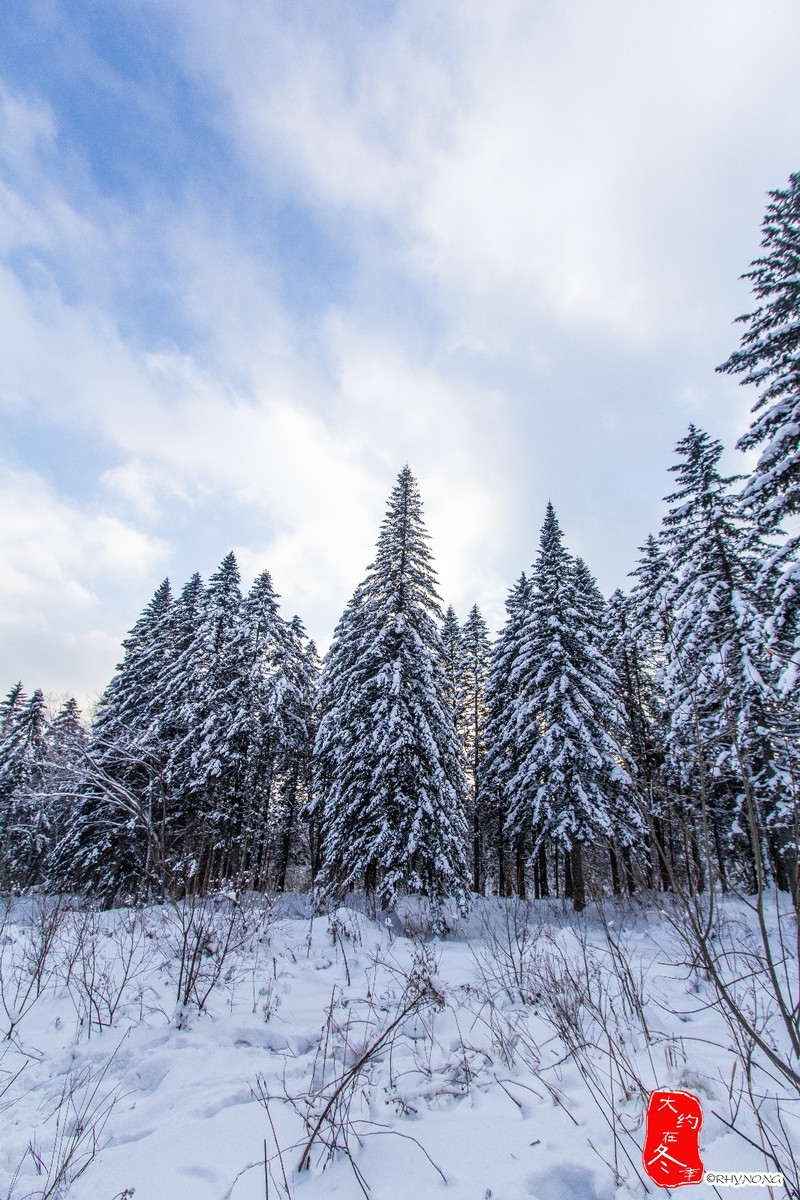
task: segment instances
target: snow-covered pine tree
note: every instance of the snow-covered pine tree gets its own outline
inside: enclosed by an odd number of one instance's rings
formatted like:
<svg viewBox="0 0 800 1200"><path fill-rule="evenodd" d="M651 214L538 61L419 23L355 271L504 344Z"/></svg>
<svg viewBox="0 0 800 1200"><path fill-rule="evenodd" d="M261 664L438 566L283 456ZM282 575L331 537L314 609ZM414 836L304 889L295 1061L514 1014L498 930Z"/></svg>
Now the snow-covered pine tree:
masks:
<svg viewBox="0 0 800 1200"><path fill-rule="evenodd" d="M506 601L506 621L492 649L485 696L486 710L485 742L487 746L480 783L480 805L484 815L487 868L493 875L497 892L501 897L510 894L512 880L507 861L509 857L505 824L511 800L511 783L522 761L523 750L516 736L515 717L521 682L513 667L521 651L532 585L523 573L509 592ZM515 850L519 851L516 864L516 886L521 895L525 894L525 867L524 850L518 840ZM543 872L537 864L534 873L537 897L548 894L546 864L542 845Z"/></svg>
<svg viewBox="0 0 800 1200"><path fill-rule="evenodd" d="M738 444L742 450L761 448L761 455L741 494L744 505L755 515L761 529L780 535L779 525L788 517L800 515L800 173L791 174L787 188L772 191L763 222L762 253L743 277L750 280L759 306L736 319L745 326L740 347L717 371L743 376L740 382L761 389L752 411L758 414ZM780 548L768 557L769 567L779 566L772 579L773 604L768 629L773 650L782 655L788 642L791 650L784 663L782 688L793 691L800 675L800 534L780 538Z"/></svg>
<svg viewBox="0 0 800 1200"><path fill-rule="evenodd" d="M614 746L614 760L618 764L615 774L615 785L608 794L615 834L608 842L613 891L621 890L618 851L622 859L627 890L632 894L636 885L632 862L632 852L640 856L645 844L646 823L636 798L626 754L625 735L625 707L618 687L619 677L609 653L607 637L609 625L609 607L585 561L579 557L574 562L574 581L576 609L582 614L581 624L589 644L598 651L604 671L603 685L609 701L602 719L604 729Z"/></svg>
<svg viewBox="0 0 800 1200"><path fill-rule="evenodd" d="M19 684L8 697L3 715L2 741L0 745L0 878L5 889L28 887L37 880L47 849L47 823L42 804L41 784L46 762L45 739L48 717L42 691L37 688L27 702Z"/></svg>
<svg viewBox="0 0 800 1200"><path fill-rule="evenodd" d="M286 627L279 613L278 600L269 571L264 570L256 578L242 605L239 633L241 734L241 748L245 756L242 826L237 836L236 854L240 879L247 878L253 887L272 887L275 847L271 829L280 751L279 707L276 703L276 682L280 664L286 652Z"/></svg>
<svg viewBox="0 0 800 1200"><path fill-rule="evenodd" d="M4 753L5 739L18 715L27 702L27 698L22 682L18 681L12 688L0 704L0 767L2 763L2 757Z"/></svg>
<svg viewBox="0 0 800 1200"><path fill-rule="evenodd" d="M800 513L800 173L790 175L788 188L769 192L771 198L763 222L762 252L742 278L750 280L756 298L761 302L756 310L736 318L746 326L740 346L717 371L743 375L741 382L762 389L752 411L759 414L738 444L744 450L766 445L743 493L767 528L775 528L788 516Z"/></svg>
<svg viewBox="0 0 800 1200"><path fill-rule="evenodd" d="M164 690L166 699L163 717L163 737L167 753L165 773L165 839L171 868L176 877L187 882L196 879L198 868L197 856L201 837L201 795L193 789L192 757L198 745L197 701L202 692L206 669L202 632L202 624L205 607L205 587L200 574L195 572L185 584L173 606L172 615L173 651L165 673Z"/></svg>
<svg viewBox="0 0 800 1200"><path fill-rule="evenodd" d="M441 633L444 656L447 700L452 712L455 725L459 730L461 722L461 628L454 609L451 604L447 609L441 627Z"/></svg>
<svg viewBox="0 0 800 1200"><path fill-rule="evenodd" d="M89 743L88 731L83 722L80 709L75 697L70 697L63 704L46 729L45 742L46 769L44 779L43 807L47 813L49 851L44 865L45 885L58 891L63 886L57 870L58 850L69 830L76 796L90 764L88 753Z"/></svg>
<svg viewBox="0 0 800 1200"><path fill-rule="evenodd" d="M487 830L487 814L483 812L481 777L486 745L485 734L486 716L486 689L489 673L491 650L487 625L477 605L473 605L461 631L459 660L460 722L463 733L466 757L466 772L469 789L468 807L472 834L472 890L479 893L485 890L485 858L484 843L487 833L491 837L491 827Z"/></svg>
<svg viewBox="0 0 800 1200"><path fill-rule="evenodd" d="M303 814L310 829L312 879L316 882L323 863L323 850L328 840L327 821L334 813L334 807L327 801L339 779L340 765L346 754L345 745L350 745L357 732L352 722L342 723L339 714L348 712L349 696L355 689L361 668L363 630L361 626L362 592L360 587L350 599L336 627L331 645L323 661L314 707L316 732L313 754L314 789ZM365 882L373 883L371 875Z"/></svg>
<svg viewBox="0 0 800 1200"><path fill-rule="evenodd" d="M665 545L675 576L670 603L674 614L670 637L665 644L665 690L670 723L670 755L687 807L694 810L694 839L700 848L710 827L711 847L723 887L731 864L730 848L747 855L753 885L759 881L758 859L770 865L779 886L788 886L786 849L797 814L792 779L793 738L788 737L785 709L770 679L772 667L767 649L766 616L755 588L768 553L752 519L746 516L731 487L740 477L721 477L718 466L724 447L693 425L675 448L681 459L671 468L681 486L666 499L672 506L664 521Z"/></svg>
<svg viewBox="0 0 800 1200"><path fill-rule="evenodd" d="M287 874L298 839L298 818L311 793L312 760L315 735L314 701L319 677L319 660L314 642L309 640L301 619L295 615L285 628L284 652L278 664L273 691L273 705L278 732L277 791L274 819L276 840L275 889L281 893L286 888Z"/></svg>
<svg viewBox="0 0 800 1200"><path fill-rule="evenodd" d="M109 770L115 758L114 746L127 746L132 751L158 739L160 720L166 700L162 686L173 649L172 614L173 603L170 581L165 578L123 642L124 657L100 700L92 727L92 741L94 752ZM129 769L135 779L142 774L141 768L133 763ZM126 775L127 767L120 766L120 771Z"/></svg>
<svg viewBox="0 0 800 1200"><path fill-rule="evenodd" d="M258 575L243 605L241 631L247 666L246 688L247 742L246 808L239 868L256 886L285 890L288 867L297 849L299 813L308 796L309 772L314 739L312 710L317 677L316 650L309 641L299 616L287 622L280 617L277 598L268 570Z"/></svg>
<svg viewBox="0 0 800 1200"><path fill-rule="evenodd" d="M251 656L248 630L243 626L240 575L235 555L230 551L210 579L203 600L198 632L199 652L194 664L198 685L190 705L192 710L190 735L192 750L187 781L190 793L197 797L200 832L199 868L200 886L233 878L238 873L246 795L249 747L252 725L248 690Z"/></svg>
<svg viewBox="0 0 800 1200"><path fill-rule="evenodd" d="M129 894L154 885L163 875L163 862L155 862L162 818L166 749L161 734L161 722L166 701L164 684L172 651L172 598L169 580L164 580L123 642L124 657L99 702L90 735L89 756L83 778L77 781L77 799L63 840L54 852L56 873L73 886L84 886L110 899L121 890Z"/></svg>
<svg viewBox="0 0 800 1200"><path fill-rule="evenodd" d="M407 466L400 472L382 525L374 563L345 611L323 666L316 756L318 785L323 797L323 864L318 882L327 891L364 886L389 907L401 891L423 894L436 903L450 896L464 903L468 889L463 804L466 789L458 741L448 700L443 646L437 623L442 617L417 483Z"/></svg>
<svg viewBox="0 0 800 1200"><path fill-rule="evenodd" d="M589 840L626 837L629 831L622 825L618 794L626 775L619 760L618 717L613 674L603 654L589 604L577 588L573 561L563 544L562 534L552 504L548 505L532 579L533 585L521 652L511 673L518 692L514 721L516 737L522 749L522 760L511 785L511 803L506 823L509 834L517 844L532 845L534 853L547 838L564 851L566 893L572 897L577 911L586 905L582 847Z"/></svg>
<svg viewBox="0 0 800 1200"><path fill-rule="evenodd" d="M669 879L659 847L664 846L664 831L661 811L662 803L659 772L664 755L663 707L657 685L657 666L651 651L651 637L642 633L636 599L616 589L606 605L603 627L603 650L616 676L624 755L632 789L631 801L636 804L643 825L652 831L652 859L646 868L647 886L652 886L653 871L657 872L664 890L669 889ZM630 848L623 844L622 852L628 890L632 890L634 882L630 861ZM615 861L615 845L611 845L612 878L615 892L619 890L618 865Z"/></svg>

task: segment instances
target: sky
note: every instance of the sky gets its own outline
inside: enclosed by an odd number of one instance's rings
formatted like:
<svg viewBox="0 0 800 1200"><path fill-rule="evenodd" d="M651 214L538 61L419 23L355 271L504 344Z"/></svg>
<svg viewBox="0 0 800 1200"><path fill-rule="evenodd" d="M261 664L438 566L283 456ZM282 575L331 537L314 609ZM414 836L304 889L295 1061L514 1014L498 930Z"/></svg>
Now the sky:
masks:
<svg viewBox="0 0 800 1200"><path fill-rule="evenodd" d="M508 588L535 557L546 502L552 499L571 550L584 556L606 594L626 585L640 546L660 521L675 446L691 421L725 442L727 470L748 468L736 446L756 397L714 369L740 344L734 318L753 307L743 272L758 253L767 192L800 168L800 7L795 0L494 0L36 0L3 0L0 17L0 691L17 681L91 706L112 675L124 636L165 575L177 591L195 569L207 578L233 548L246 585L268 567L287 617L298 612L322 648L372 556L385 503L406 461L419 481L443 598L463 618L476 602L496 631Z"/></svg>

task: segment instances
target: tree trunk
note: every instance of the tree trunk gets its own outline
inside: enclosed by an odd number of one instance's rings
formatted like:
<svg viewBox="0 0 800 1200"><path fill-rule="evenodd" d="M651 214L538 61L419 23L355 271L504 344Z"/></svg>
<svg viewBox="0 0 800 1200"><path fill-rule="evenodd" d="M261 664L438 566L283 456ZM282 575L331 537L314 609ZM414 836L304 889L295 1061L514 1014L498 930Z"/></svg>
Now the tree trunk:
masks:
<svg viewBox="0 0 800 1200"><path fill-rule="evenodd" d="M574 899L572 861L572 851L564 849L564 898L569 899Z"/></svg>
<svg viewBox="0 0 800 1200"><path fill-rule="evenodd" d="M612 892L615 897L621 895L618 858L613 844L609 844L609 852L612 881Z"/></svg>
<svg viewBox="0 0 800 1200"><path fill-rule="evenodd" d="M517 892L520 897L524 899L526 895L525 862L524 850L521 844L517 846L516 862Z"/></svg>
<svg viewBox="0 0 800 1200"><path fill-rule="evenodd" d="M504 897L508 894L505 870L504 839L504 825L502 809L498 801L497 814L497 848L498 870L498 892L499 896Z"/></svg>
<svg viewBox="0 0 800 1200"><path fill-rule="evenodd" d="M582 845L576 841L572 846L569 856L571 864L573 901L574 911L581 912L586 906L586 896Z"/></svg>
<svg viewBox="0 0 800 1200"><path fill-rule="evenodd" d="M291 847L291 841L294 830L296 810L296 796L299 770L295 764L286 794L286 807L278 854L276 889L279 893L284 892Z"/></svg>
<svg viewBox="0 0 800 1200"><path fill-rule="evenodd" d="M539 848L538 855L540 891L541 897L547 897L550 895L548 883L546 846L542 843Z"/></svg>

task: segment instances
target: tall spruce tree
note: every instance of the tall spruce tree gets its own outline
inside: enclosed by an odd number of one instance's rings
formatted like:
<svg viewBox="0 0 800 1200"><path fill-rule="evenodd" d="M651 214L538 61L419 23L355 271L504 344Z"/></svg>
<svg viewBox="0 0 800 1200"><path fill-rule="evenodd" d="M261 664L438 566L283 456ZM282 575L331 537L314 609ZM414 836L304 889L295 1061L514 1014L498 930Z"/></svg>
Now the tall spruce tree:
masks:
<svg viewBox="0 0 800 1200"><path fill-rule="evenodd" d="M732 849L748 854L754 884L758 881L758 861L770 864L780 886L787 886L786 848L796 814L789 738L781 727L783 706L771 680L772 665L767 651L766 616L756 586L767 551L753 520L745 515L731 487L739 478L721 476L718 467L723 445L692 425L675 449L681 459L671 468L681 486L666 499L672 506L664 521L665 545L675 576L670 602L674 616L670 635L665 644L665 685L670 724L670 751L688 805L695 811L694 836L701 844L709 828L720 879L725 886ZM692 796L706 801L702 809L689 801Z"/></svg>
<svg viewBox="0 0 800 1200"><path fill-rule="evenodd" d="M173 651L166 669L164 687L166 702L163 720L163 736L167 751L165 776L166 806L165 833L172 870L181 880L194 880L199 868L198 859L203 817L202 797L192 769L192 760L199 743L198 700L202 693L206 669L203 635L203 621L205 609L205 586L199 573L194 573L183 587L173 607L172 616Z"/></svg>
<svg viewBox="0 0 800 1200"><path fill-rule="evenodd" d="M287 874L294 855L299 857L298 841L299 819L311 792L313 747L315 738L314 700L319 676L319 663L315 643L308 638L302 621L296 614L285 627L284 648L277 670L274 691L275 712L278 719L278 785L274 818L276 842L275 887L280 893L287 887Z"/></svg>
<svg viewBox="0 0 800 1200"><path fill-rule="evenodd" d="M800 173L790 175L788 188L769 192L771 198L763 222L762 253L742 278L750 280L756 298L761 302L757 309L736 319L746 326L740 346L718 370L743 376L741 382L762 389L752 411L759 414L738 444L743 450L765 446L744 493L766 526L774 529L785 517L800 513Z"/></svg>
<svg viewBox="0 0 800 1200"><path fill-rule="evenodd" d="M460 728L462 703L461 688L461 628L454 609L451 604L446 610L441 630L445 670L447 700L453 714L453 718L457 728Z"/></svg>
<svg viewBox="0 0 800 1200"><path fill-rule="evenodd" d="M10 696L4 716L3 736L0 745L0 873L5 887L25 888L35 882L47 848L47 819L40 793L46 766L46 739L48 716L42 691L37 688L26 702L20 685Z"/></svg>
<svg viewBox="0 0 800 1200"><path fill-rule="evenodd" d="M55 871L71 884L90 888L110 899L120 891L130 893L153 886L164 862L156 862L163 811L166 747L161 734L161 723L167 699L165 684L172 651L172 598L169 580L164 580L123 642L124 657L101 698L91 730L87 768L77 788L74 807L63 841L55 850Z"/></svg>
<svg viewBox="0 0 800 1200"><path fill-rule="evenodd" d="M655 641L649 623L642 623L636 596L626 596L618 589L610 596L604 619L603 649L616 677L625 760L632 787L631 799L637 806L643 825L650 830L651 860L645 868L648 885L652 884L654 873L664 890L669 890L670 884L664 850L666 837L662 769L665 753L664 708L660 686L660 661L654 649ZM618 890L615 848L612 844L611 860L614 891ZM632 870L626 861L626 874L629 891L633 884ZM628 848L623 844L623 862L628 858Z"/></svg>
<svg viewBox="0 0 800 1200"><path fill-rule="evenodd" d="M442 617L417 483L407 465L399 474L380 532L375 560L347 608L323 666L316 751L318 784L324 799L322 887L329 890L364 886L389 907L403 890L428 896L436 903L450 896L464 903L468 886L463 805L466 788L457 736L448 700L443 646L437 623Z"/></svg>
<svg viewBox="0 0 800 1200"><path fill-rule="evenodd" d="M491 827L487 830L487 813L483 812L481 778L486 745L485 733L486 719L486 691L491 653L488 628L478 606L474 604L459 635L460 652L459 689L461 697L460 714L466 757L466 771L469 788L469 808L471 820L472 848L472 887L475 892L485 891L485 840L487 833L491 838Z"/></svg>
<svg viewBox="0 0 800 1200"><path fill-rule="evenodd" d="M772 649L783 663L782 688L793 692L800 678L800 536L796 531L787 537L778 529L783 520L800 515L800 173L791 174L788 188L772 191L763 222L762 253L743 277L750 280L759 307L736 320L745 326L740 348L717 370L742 376L740 382L760 389L753 411L757 416L738 443L741 450L761 449L760 457L742 492L742 502L756 517L761 528L778 535L778 548L765 558L772 579L761 579L761 591L769 585L773 598L767 629Z"/></svg>
<svg viewBox="0 0 800 1200"><path fill-rule="evenodd" d="M548 838L565 852L565 888L578 910L585 906L584 845L591 840L627 835L617 797L624 778L616 737L618 717L612 672L601 650L590 599L582 593L552 505L548 504L540 542L540 554L534 566L532 591L522 648L513 670L519 689L514 715L515 735L524 752L512 784L512 799L507 819L507 828L514 841L531 845L533 851Z"/></svg>
<svg viewBox="0 0 800 1200"><path fill-rule="evenodd" d="M523 572L509 592L506 601L506 621L492 649L485 696L486 710L485 742L487 747L480 779L480 802L484 817L487 867L493 874L497 891L500 896L508 895L512 885L506 821L512 798L512 782L521 764L524 750L517 736L515 718L522 680L514 668L521 651L532 586ZM521 895L525 893L525 870L524 847L518 838L513 848L517 852L516 886ZM544 864L544 870L535 872L537 896L548 894L545 853L542 845L540 857Z"/></svg>

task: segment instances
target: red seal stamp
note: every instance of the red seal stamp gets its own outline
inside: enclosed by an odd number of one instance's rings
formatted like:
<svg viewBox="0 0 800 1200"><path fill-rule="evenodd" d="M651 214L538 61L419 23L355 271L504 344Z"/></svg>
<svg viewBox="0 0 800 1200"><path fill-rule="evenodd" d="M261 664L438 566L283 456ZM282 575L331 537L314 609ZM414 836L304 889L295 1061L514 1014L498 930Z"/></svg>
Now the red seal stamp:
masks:
<svg viewBox="0 0 800 1200"><path fill-rule="evenodd" d="M703 1120L702 1108L697 1097L683 1090L654 1090L650 1095L646 1119L646 1133L643 1154L643 1164L648 1175L659 1187L670 1188L703 1182L704 1170L699 1151L699 1133Z"/></svg>

